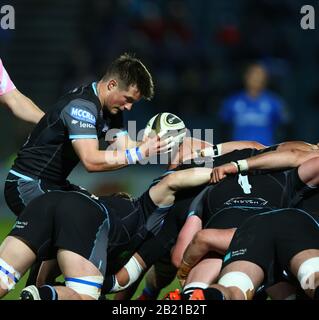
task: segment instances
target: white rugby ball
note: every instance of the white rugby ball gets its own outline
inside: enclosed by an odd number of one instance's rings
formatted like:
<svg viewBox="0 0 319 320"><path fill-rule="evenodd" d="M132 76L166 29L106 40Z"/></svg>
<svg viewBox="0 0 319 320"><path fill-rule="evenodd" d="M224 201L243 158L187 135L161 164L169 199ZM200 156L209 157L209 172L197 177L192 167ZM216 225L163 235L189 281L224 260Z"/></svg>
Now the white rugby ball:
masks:
<svg viewBox="0 0 319 320"><path fill-rule="evenodd" d="M159 113L150 119L147 124L144 132L144 136L148 136L152 131L156 134L167 132L167 136L172 136L175 143L181 143L186 135L186 128L184 122L177 116L171 113L165 112L163 113Z"/></svg>

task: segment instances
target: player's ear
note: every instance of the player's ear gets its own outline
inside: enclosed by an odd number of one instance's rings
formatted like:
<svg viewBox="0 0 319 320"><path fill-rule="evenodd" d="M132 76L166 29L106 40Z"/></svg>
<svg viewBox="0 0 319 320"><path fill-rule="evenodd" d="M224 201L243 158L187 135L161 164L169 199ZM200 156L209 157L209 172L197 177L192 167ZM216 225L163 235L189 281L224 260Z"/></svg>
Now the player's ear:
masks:
<svg viewBox="0 0 319 320"><path fill-rule="evenodd" d="M107 87L109 91L113 90L114 89L118 86L118 82L114 79L110 79L107 84Z"/></svg>

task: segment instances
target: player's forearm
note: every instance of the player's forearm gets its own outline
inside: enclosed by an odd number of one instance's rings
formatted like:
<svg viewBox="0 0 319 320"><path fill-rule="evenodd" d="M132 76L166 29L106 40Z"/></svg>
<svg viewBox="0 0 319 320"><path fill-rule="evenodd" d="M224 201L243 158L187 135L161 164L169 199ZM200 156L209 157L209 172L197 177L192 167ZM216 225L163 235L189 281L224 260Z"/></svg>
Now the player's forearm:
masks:
<svg viewBox="0 0 319 320"><path fill-rule="evenodd" d="M108 171L119 169L124 167L128 165L128 161L126 157L126 151L121 150L105 151L96 150L94 153L90 153L82 157L82 162L87 170L87 171L91 172Z"/></svg>
<svg viewBox="0 0 319 320"><path fill-rule="evenodd" d="M210 180L211 168L192 168L190 169L189 169L177 171L173 173L168 176L169 181L168 182L170 189L177 191L187 188L189 188L201 185L209 182Z"/></svg>
<svg viewBox="0 0 319 320"><path fill-rule="evenodd" d="M142 142L138 142L131 139L130 138L128 134L125 134L121 136L116 138L116 139L112 144L114 151L115 149L120 150L124 150L140 146Z"/></svg>
<svg viewBox="0 0 319 320"><path fill-rule="evenodd" d="M17 90L15 90L3 96L4 102L11 110L14 115L23 120L33 123L38 123L45 113L38 107L32 101Z"/></svg>
<svg viewBox="0 0 319 320"><path fill-rule="evenodd" d="M191 144L192 148L196 150L205 148L210 147L211 147L214 145L204 140L197 139L192 137L188 137L190 138L185 138L184 141L186 141L186 139L189 139Z"/></svg>
<svg viewBox="0 0 319 320"><path fill-rule="evenodd" d="M222 148L222 150L221 154L223 154L231 152L237 149L238 150L244 149L247 148L252 148L260 150L261 149L265 148L265 146L255 141L229 141L231 142L226 142L221 144Z"/></svg>
<svg viewBox="0 0 319 320"><path fill-rule="evenodd" d="M255 156L247 159L246 158L249 170L260 169L279 169L291 167L297 167L306 161L319 156L319 151L313 151L291 150L285 151L274 151Z"/></svg>
<svg viewBox="0 0 319 320"><path fill-rule="evenodd" d="M257 142L253 141L229 141L231 142L227 142L219 144L206 147L204 148L206 149L201 149L199 153L202 157L208 157L206 156L214 157L222 155L231 152L235 150L241 150L247 148L253 148L258 150L266 148L265 147L265 146Z"/></svg>
<svg viewBox="0 0 319 320"><path fill-rule="evenodd" d="M304 141L289 141L281 143L280 143L277 148L277 151L283 151L288 150L297 149L305 151L309 151L318 150L318 145L316 144L311 144Z"/></svg>
<svg viewBox="0 0 319 320"><path fill-rule="evenodd" d="M123 167L129 164L135 164L144 159L158 153L167 151L170 145L168 139L161 140L159 141L157 136L155 137L143 142L143 144L139 147L128 148L124 150L122 149L114 149L103 151L98 149L98 141L95 139L82 139L72 140L74 150L85 167L90 172L115 170Z"/></svg>

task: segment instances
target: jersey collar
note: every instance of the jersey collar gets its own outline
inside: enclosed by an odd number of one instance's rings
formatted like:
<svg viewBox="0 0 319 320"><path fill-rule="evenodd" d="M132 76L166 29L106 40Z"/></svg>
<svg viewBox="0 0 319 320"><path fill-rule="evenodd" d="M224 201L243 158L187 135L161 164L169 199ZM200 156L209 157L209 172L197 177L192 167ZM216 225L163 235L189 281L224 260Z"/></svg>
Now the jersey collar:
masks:
<svg viewBox="0 0 319 320"><path fill-rule="evenodd" d="M92 84L92 88L96 96L98 97L97 86L97 82L93 82Z"/></svg>

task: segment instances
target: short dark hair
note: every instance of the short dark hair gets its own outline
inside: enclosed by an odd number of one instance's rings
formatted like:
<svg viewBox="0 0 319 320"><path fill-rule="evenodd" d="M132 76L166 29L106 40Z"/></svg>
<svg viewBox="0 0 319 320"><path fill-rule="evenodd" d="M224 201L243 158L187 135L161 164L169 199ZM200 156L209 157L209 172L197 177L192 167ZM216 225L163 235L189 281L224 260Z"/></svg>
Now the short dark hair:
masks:
<svg viewBox="0 0 319 320"><path fill-rule="evenodd" d="M118 84L124 86L127 88L131 85L136 85L142 96L144 98L147 100L151 100L154 94L154 86L151 74L140 60L136 58L132 54L125 53L111 63L102 79L103 81L107 81L113 77L117 79L120 83Z"/></svg>

